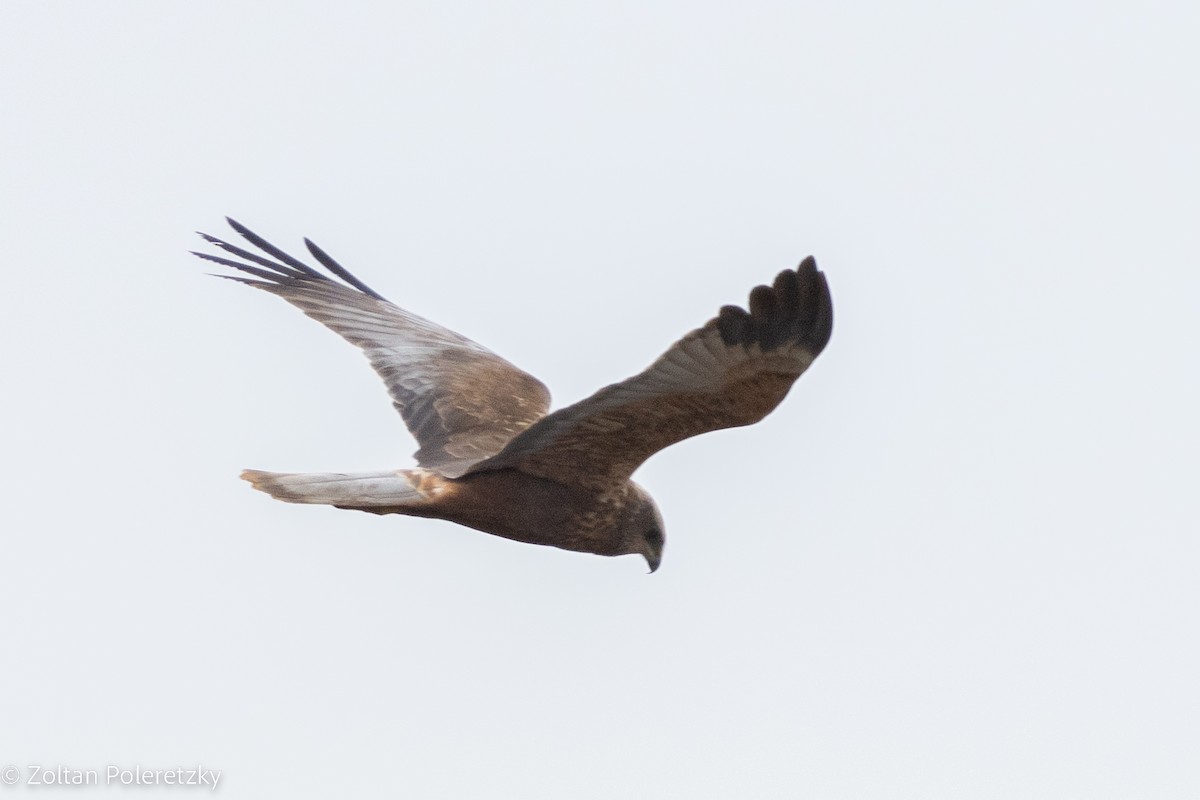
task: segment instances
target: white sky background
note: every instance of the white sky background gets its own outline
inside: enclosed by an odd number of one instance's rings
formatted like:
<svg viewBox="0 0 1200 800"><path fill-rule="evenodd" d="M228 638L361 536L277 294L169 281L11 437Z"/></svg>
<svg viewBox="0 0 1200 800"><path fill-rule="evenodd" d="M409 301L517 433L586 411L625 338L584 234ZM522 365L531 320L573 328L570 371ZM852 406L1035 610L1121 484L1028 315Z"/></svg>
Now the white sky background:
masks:
<svg viewBox="0 0 1200 800"><path fill-rule="evenodd" d="M0 14L0 213L7 280L0 301L3 377L0 765L218 767L223 797L600 798L1194 798L1200 795L1200 547L1197 543L1200 148L1198 12L1188 3L465 3L340 6L314 3L6 3ZM294 252L307 234L392 301L473 337L546 381L560 406L641 369L678 337L811 252L829 276L837 313L831 346L764 424L697 438L658 455L638 473L667 518L664 568L650 578L640 558L607 559L521 545L442 523L274 503L235 478L242 467L326 471L408 466L413 445L364 360L348 345L275 298L207 277L194 229L229 237L226 213Z"/></svg>

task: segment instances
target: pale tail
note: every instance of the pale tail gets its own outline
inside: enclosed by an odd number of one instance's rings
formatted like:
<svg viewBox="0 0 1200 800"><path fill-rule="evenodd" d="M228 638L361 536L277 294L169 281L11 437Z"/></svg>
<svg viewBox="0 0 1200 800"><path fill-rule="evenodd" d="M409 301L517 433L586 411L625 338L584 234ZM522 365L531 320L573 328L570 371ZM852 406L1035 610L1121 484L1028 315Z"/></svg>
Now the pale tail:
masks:
<svg viewBox="0 0 1200 800"><path fill-rule="evenodd" d="M244 470L240 477L252 484L254 488L267 493L279 500L294 503L334 505L367 509L373 507L392 507L422 503L425 499L406 477L405 470L395 471L351 474L335 473L277 473L254 470Z"/></svg>

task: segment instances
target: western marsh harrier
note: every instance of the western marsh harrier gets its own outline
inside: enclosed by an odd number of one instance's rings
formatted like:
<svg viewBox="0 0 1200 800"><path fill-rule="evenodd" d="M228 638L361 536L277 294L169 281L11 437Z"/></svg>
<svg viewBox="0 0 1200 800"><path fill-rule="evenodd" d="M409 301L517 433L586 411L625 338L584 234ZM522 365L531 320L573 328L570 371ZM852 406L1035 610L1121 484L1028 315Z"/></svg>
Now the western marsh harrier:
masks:
<svg viewBox="0 0 1200 800"><path fill-rule="evenodd" d="M471 340L389 303L306 238L308 252L331 274L327 275L280 250L234 220L228 223L264 256L202 233L207 241L241 261L199 252L199 257L240 271L244 275L224 276L280 296L364 351L418 445L417 468L378 472L309 474L243 471L242 478L281 501L442 519L514 540L609 556L641 553L653 573L659 565L664 547L663 519L649 494L629 478L648 457L669 445L705 432L756 423L776 407L829 341L833 307L825 279L811 257L749 293L749 311L728 304L709 322L681 338L644 372L605 388L575 404L549 414L550 395L543 383Z"/></svg>

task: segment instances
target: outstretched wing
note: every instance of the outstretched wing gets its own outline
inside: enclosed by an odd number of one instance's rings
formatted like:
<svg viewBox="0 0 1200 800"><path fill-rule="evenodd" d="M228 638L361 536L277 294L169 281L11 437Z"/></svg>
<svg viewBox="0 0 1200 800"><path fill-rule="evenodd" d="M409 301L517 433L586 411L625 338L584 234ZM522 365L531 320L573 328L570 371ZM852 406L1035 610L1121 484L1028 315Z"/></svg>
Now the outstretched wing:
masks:
<svg viewBox="0 0 1200 800"><path fill-rule="evenodd" d="M759 286L750 293L749 313L736 306L724 306L716 318L682 338L643 373L602 389L585 400L546 416L511 441L499 454L472 467L471 472L510 467L553 480L599 488L625 480L652 454L674 443L705 432L756 423L777 406L794 383L826 345L832 329L832 304L825 278L810 256L795 270L782 271L771 286Z"/></svg>
<svg viewBox="0 0 1200 800"><path fill-rule="evenodd" d="M394 404L420 446L415 456L419 464L450 477L460 476L473 464L499 452L511 439L547 413L551 395L542 383L485 348L456 333L395 306L353 276L312 242L304 239L310 253L344 285L282 251L230 218L228 223L249 242L273 258L267 258L203 233L208 242L249 263L197 252L198 257L233 268L255 277L223 276L278 295L364 351L374 369L386 383Z"/></svg>

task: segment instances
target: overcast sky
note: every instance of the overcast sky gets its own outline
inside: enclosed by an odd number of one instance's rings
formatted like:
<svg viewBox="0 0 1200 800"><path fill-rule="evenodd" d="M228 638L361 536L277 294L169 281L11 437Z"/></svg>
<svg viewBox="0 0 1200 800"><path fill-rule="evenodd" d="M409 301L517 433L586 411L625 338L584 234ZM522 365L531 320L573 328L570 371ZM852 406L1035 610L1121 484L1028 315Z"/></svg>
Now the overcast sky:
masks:
<svg viewBox="0 0 1200 800"><path fill-rule="evenodd" d="M1193 3L723 3L671 2L326 4L309 2L53 3L12 1L0 10L0 212L6 279L0 298L3 367L0 763L20 779L0 795L33 794L30 765L73 768L218 768L224 797L573 798L1195 798L1200 795L1200 546L1197 222L1200 218L1199 15ZM545 381L561 406L642 369L676 339L811 252L829 277L836 313L830 347L762 425L695 438L655 456L638 474L666 518L666 559L653 577L639 556L610 559L518 544L440 522L278 504L236 479L240 469L347 471L409 466L415 447L363 357L278 299L205 276L196 229L227 237L226 213L293 251L307 235L390 300L472 337ZM59 789L63 797L134 793L121 785ZM138 797L178 797L183 788L160 786Z"/></svg>

